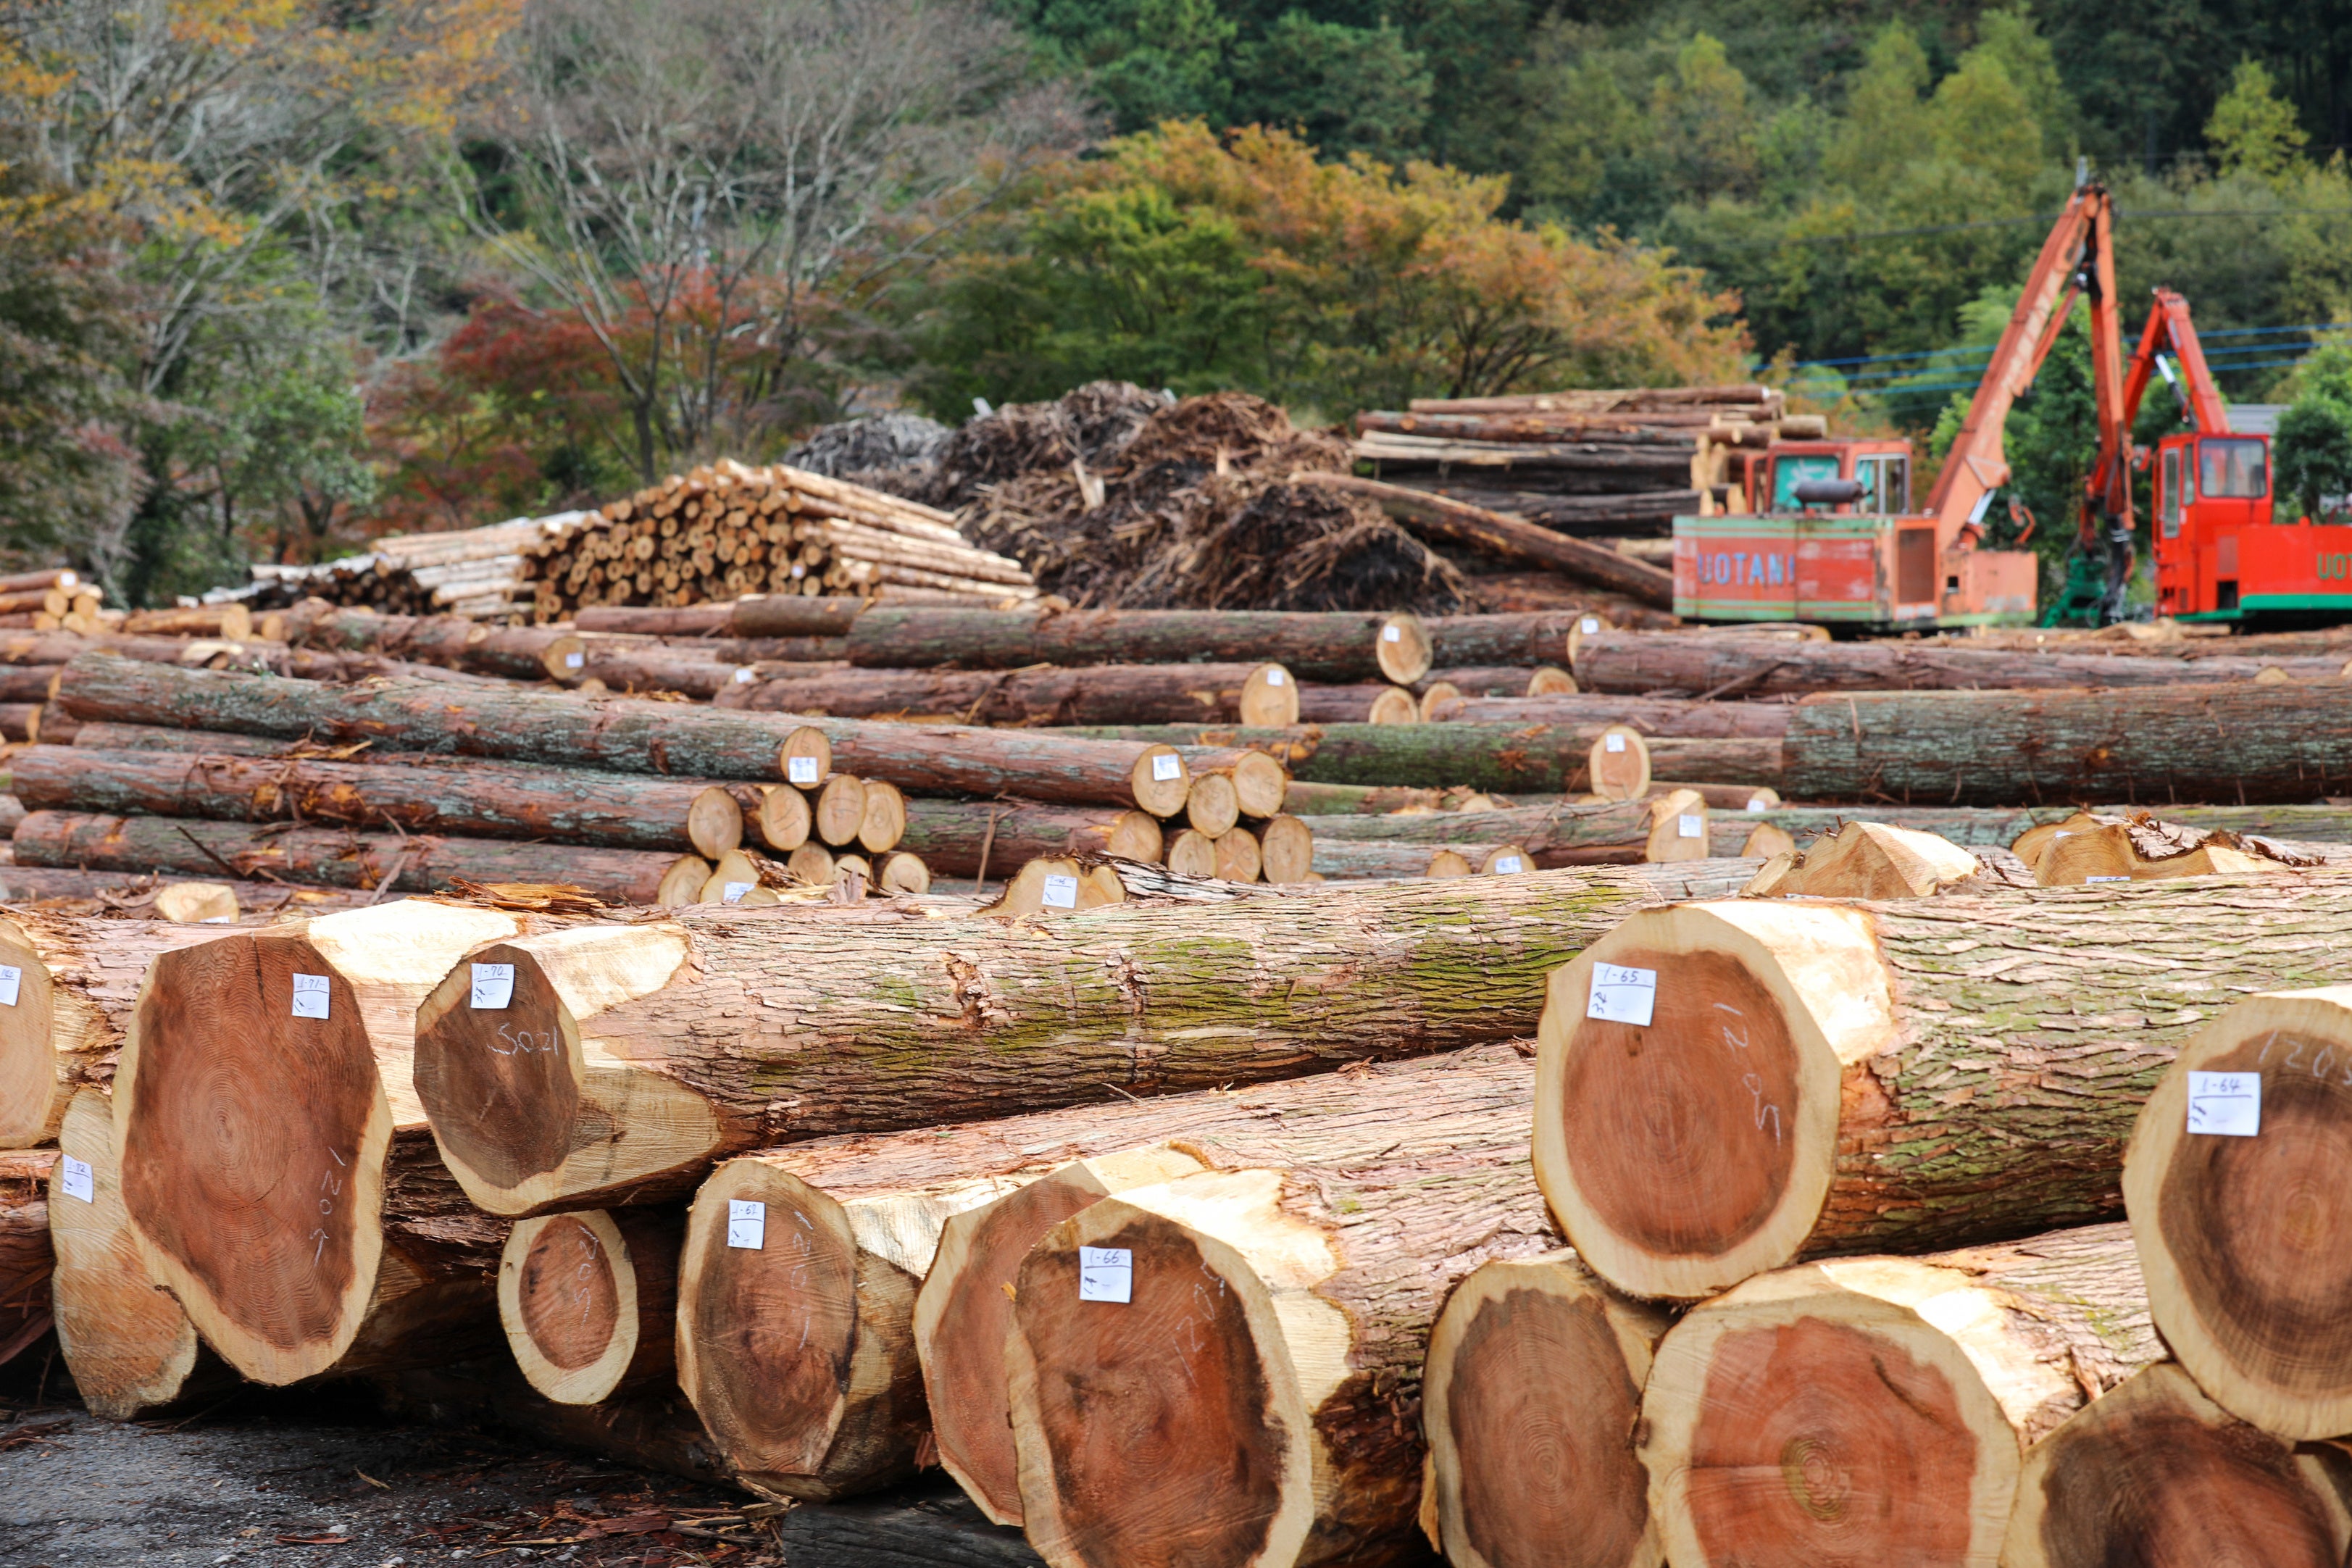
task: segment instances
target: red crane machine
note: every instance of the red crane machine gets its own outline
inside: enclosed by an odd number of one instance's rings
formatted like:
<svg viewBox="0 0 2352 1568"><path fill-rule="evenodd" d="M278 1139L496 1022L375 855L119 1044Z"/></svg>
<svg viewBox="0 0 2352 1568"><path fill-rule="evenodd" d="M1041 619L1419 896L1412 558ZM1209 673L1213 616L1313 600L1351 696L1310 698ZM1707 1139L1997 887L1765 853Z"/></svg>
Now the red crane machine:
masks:
<svg viewBox="0 0 2352 1568"><path fill-rule="evenodd" d="M2123 389L2122 415L2126 432L2154 374L2162 375L2180 400L2191 428L2161 438L2146 466L2151 468L2158 613L2184 620L2308 624L2352 619L2352 527L2316 525L2308 518L2277 521L2269 440L2259 433L2236 431L2205 362L2185 297L2160 287ZM2104 444L2093 483L2126 470Z"/></svg>

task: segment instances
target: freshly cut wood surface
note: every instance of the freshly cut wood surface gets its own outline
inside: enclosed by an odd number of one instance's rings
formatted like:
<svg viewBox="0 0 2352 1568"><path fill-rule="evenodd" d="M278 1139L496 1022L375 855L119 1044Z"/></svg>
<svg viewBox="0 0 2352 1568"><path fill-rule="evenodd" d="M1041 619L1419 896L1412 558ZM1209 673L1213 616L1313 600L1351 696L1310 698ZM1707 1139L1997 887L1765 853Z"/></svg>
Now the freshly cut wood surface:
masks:
<svg viewBox="0 0 2352 1568"><path fill-rule="evenodd" d="M2352 651L2334 656L2296 658L2218 658L2195 659L2080 653L2063 647L2042 649L1975 648L1938 643L1866 639L1837 642L1799 642L1706 632L1611 633L1581 640L1573 672L1585 690L1610 692L1758 697L1835 691L2054 689L2158 686L2251 680L2264 668L2278 668L2298 684L2341 679Z"/></svg>
<svg viewBox="0 0 2352 1568"><path fill-rule="evenodd" d="M290 883L423 893L450 890L457 882L570 884L614 903L656 904L664 878L681 859L668 853L394 833L362 834L346 829L276 827L205 820L38 812L28 815L13 836L14 855L25 865L105 868L120 871L271 878Z"/></svg>
<svg viewBox="0 0 2352 1568"><path fill-rule="evenodd" d="M2084 813L2056 826L2030 831L2017 842L2031 847L2030 865L2042 886L2077 886L2094 880L2159 880L2195 876L2280 873L2294 868L2352 858L2341 847L2323 845L2290 846L2259 836L2205 831L2142 813L2123 816Z"/></svg>
<svg viewBox="0 0 2352 1568"><path fill-rule="evenodd" d="M1068 668L956 671L847 668L834 674L793 679L761 679L723 693L719 706L754 710L855 718L909 718L988 725L1167 722L1293 722L1297 686L1277 664L1180 664L1110 665ZM1286 710L1287 718L1245 719L1244 705L1261 709L1269 700ZM1285 676L1270 688L1264 677L1269 670ZM1273 693L1288 692L1287 704Z"/></svg>
<svg viewBox="0 0 2352 1568"><path fill-rule="evenodd" d="M59 1154L90 1167L87 1196L64 1190L62 1160L49 1180L49 1231L57 1263L48 1285L60 1350L84 1405L106 1419L126 1422L149 1413L222 1396L236 1384L236 1375L199 1341L194 1328L174 1297L158 1285L148 1268L123 1203L110 1099L102 1089L86 1088L76 1095L59 1133Z"/></svg>
<svg viewBox="0 0 2352 1568"><path fill-rule="evenodd" d="M1264 1118L1180 1143L1211 1170L1105 1197L1053 1226L1027 1254L1016 1277L1006 1361L1021 1498L1028 1539L1054 1568L1154 1562L1241 1565L1382 1561L1409 1554L1420 1499L1423 1452L1412 1431L1427 1337L1449 1288L1481 1263L1556 1247L1527 1171L1524 1062L1430 1079L1363 1078L1353 1110L1318 1118ZM1126 1300L1084 1299L1082 1247L1127 1252Z"/></svg>
<svg viewBox="0 0 2352 1568"><path fill-rule="evenodd" d="M1564 1250L1486 1263L1455 1286L1432 1331L1423 1375L1422 1421L1430 1457L1422 1510L1435 1519L1434 1542L1455 1568L1663 1568L1664 1558L1649 1507L1649 1478L1633 1447L1654 1347L1672 1320L1666 1312L1617 1295Z"/></svg>
<svg viewBox="0 0 2352 1568"><path fill-rule="evenodd" d="M1409 685L1429 669L1428 640L1413 616L1378 613L1157 610L982 610L884 607L868 610L848 628L847 658L860 667L905 669L955 663L966 668L1018 669L1042 664L1062 666L1275 661L1302 679L1343 682L1381 679Z"/></svg>
<svg viewBox="0 0 2352 1568"><path fill-rule="evenodd" d="M725 1162L704 1183L688 1215L679 1276L677 1337L678 1381L737 1479L762 1495L821 1503L911 1477L926 1424L921 1376L910 1325L915 1297L947 1216L1006 1191L1003 1179L957 1174L940 1182L837 1199L793 1174L786 1163L751 1154Z"/></svg>
<svg viewBox="0 0 2352 1568"><path fill-rule="evenodd" d="M369 740L402 750L506 757L556 765L693 777L778 780L804 731L822 735L829 744L831 770L887 779L909 793L1023 794L1034 798L1142 805L1154 783L1182 784L1150 779L1146 744L1080 744L1038 732L821 719L803 725L795 720L628 699L593 698L501 689L457 691L435 683L398 682L356 690L299 681L177 668L92 654L71 667L60 682L60 700L76 717L348 742Z"/></svg>
<svg viewBox="0 0 2352 1568"><path fill-rule="evenodd" d="M1781 864L1768 867L1748 891L1753 896L1879 900L1928 898L1978 878L1984 867L1975 855L1931 834L1859 820L1819 839Z"/></svg>
<svg viewBox="0 0 2352 1568"><path fill-rule="evenodd" d="M2041 804L2086 800L2300 802L2352 790L2352 731L2315 720L2352 687L2247 684L2183 685L2095 691L1961 691L1864 692L1811 697L1796 705L1783 743L1783 795L1808 800L1871 798L1951 805Z"/></svg>
<svg viewBox="0 0 2352 1568"><path fill-rule="evenodd" d="M1627 724L1648 735L1701 738L1778 738L1785 731L1793 705L1764 702L1715 701L1590 693L1523 697L1486 698L1458 697L1434 705L1425 715L1429 721L1492 724Z"/></svg>
<svg viewBox="0 0 2352 1568"><path fill-rule="evenodd" d="M1389 515L1425 536L1470 546L1505 558L1528 562L1606 589L1624 593L1662 608L1673 608L1673 574L1598 545L1465 502L1353 476L1330 473L1307 473L1293 479L1346 490L1372 500Z"/></svg>
<svg viewBox="0 0 2352 1568"><path fill-rule="evenodd" d="M469 1211L435 1157L410 1081L417 1003L434 978L472 945L545 928L546 920L448 903L407 900L229 935L161 955L149 969L121 1057L113 1105L125 1202L151 1271L179 1299L207 1343L247 1378L271 1384L396 1364L427 1364L496 1336L494 1276L502 1227Z"/></svg>
<svg viewBox="0 0 2352 1568"><path fill-rule="evenodd" d="M1364 1058L1414 1054L1525 1033L1540 1010L1544 974L1660 893L1640 868L1594 868L1572 873L1246 898L1173 909L1135 903L1017 924L896 900L762 910L695 907L657 924L579 929L484 947L436 988L419 1014L416 1085L445 1158L478 1205L505 1215L677 1193L728 1152L794 1136L887 1129L1092 1101L1107 1081L1139 1094L1292 1075ZM492 1018L467 1005L470 962L515 964L513 1005ZM515 1056L488 1048L500 1027L552 1047Z"/></svg>
<svg viewBox="0 0 2352 1568"><path fill-rule="evenodd" d="M1679 1568L1809 1568L1821 1563L1934 1563L1991 1568L2000 1562L2025 1447L2059 1427L2094 1395L2160 1357L2125 1226L2103 1226L1921 1258L1877 1257L1807 1265L1764 1275L1692 1310L1659 1342L1643 1404L1641 1447L1666 1558Z"/></svg>
<svg viewBox="0 0 2352 1568"><path fill-rule="evenodd" d="M2186 1371L2227 1411L2292 1441L2352 1432L2352 1195L2344 1175L2352 1134L2352 988L2336 987L2255 995L2236 1003L2185 1045L2147 1100L2125 1159L2124 1191L2158 1327ZM2190 1074L2234 1074L2230 1099L2192 1097ZM2218 1112L2244 1110L2252 1120L2231 1123Z"/></svg>
<svg viewBox="0 0 2352 1568"><path fill-rule="evenodd" d="M222 928L193 928L164 921L96 919L19 909L0 921L0 965L17 971L12 1000L0 1007L0 1149L23 1149L56 1143L70 1102L84 1087L109 1083L148 966L158 955L219 937Z"/></svg>
<svg viewBox="0 0 2352 1568"><path fill-rule="evenodd" d="M2337 1568L2352 1542L2352 1464L2338 1447L2296 1447L2239 1421L2205 1396L2178 1363L2158 1361L2106 1392L2033 1446L2026 1457L2001 1562L2005 1568L2105 1568L2117 1563L2274 1565L2278 1568Z"/></svg>
<svg viewBox="0 0 2352 1568"><path fill-rule="evenodd" d="M499 1314L517 1364L534 1390L559 1405L594 1405L624 1388L674 1380L677 1259L683 1238L683 1216L672 1209L644 1208L612 1211L586 1210L520 1220L506 1237L497 1281Z"/></svg>
<svg viewBox="0 0 2352 1568"><path fill-rule="evenodd" d="M0 1152L0 1365L7 1363L46 1334L53 1325L49 1284L54 1264L50 1214L46 1184L59 1159L56 1148Z"/></svg>
<svg viewBox="0 0 2352 1568"><path fill-rule="evenodd" d="M253 757L153 751L105 752L77 746L29 748L12 758L16 794L31 809L262 822L290 820L481 837L551 838L613 847L689 849L688 816L708 783L424 755L402 762Z"/></svg>
<svg viewBox="0 0 2352 1568"><path fill-rule="evenodd" d="M2352 951L2352 878L2316 871L2295 882L2169 882L1840 906L1743 899L1637 913L1553 976L1539 1037L1542 1071L1537 1100L1537 1169L1566 1233L1588 1266L1633 1295L1692 1300L1803 1256L1945 1245L2110 1216L2117 1210L2124 1142L2155 1081L2222 996L2333 978ZM1654 974L1654 1013L1646 1025L1587 1016L1601 963Z"/></svg>

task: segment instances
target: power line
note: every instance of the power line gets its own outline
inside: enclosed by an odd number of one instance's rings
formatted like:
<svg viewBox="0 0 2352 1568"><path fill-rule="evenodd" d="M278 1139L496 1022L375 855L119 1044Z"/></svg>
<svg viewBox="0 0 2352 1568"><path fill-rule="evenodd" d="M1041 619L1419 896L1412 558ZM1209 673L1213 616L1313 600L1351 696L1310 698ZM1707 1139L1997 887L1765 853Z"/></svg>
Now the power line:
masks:
<svg viewBox="0 0 2352 1568"><path fill-rule="evenodd" d="M1822 235L1713 242L1716 249L1779 248L2032 226L2050 226L2060 215L2051 214L1940 225ZM2195 209L2115 209L2118 219L2157 218L2189 219L2288 216L2352 216L2352 207L2341 208ZM1699 252L1710 247L1706 240L1693 244L1685 240L1682 247Z"/></svg>

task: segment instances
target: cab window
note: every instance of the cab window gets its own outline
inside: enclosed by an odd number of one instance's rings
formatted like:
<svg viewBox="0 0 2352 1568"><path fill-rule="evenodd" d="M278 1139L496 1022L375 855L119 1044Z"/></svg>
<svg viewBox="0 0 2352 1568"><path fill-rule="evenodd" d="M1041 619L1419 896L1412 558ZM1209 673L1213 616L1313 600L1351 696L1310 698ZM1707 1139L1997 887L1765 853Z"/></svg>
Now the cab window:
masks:
<svg viewBox="0 0 2352 1568"><path fill-rule="evenodd" d="M1833 455L1789 454L1776 457L1773 466L1771 510L1777 512L1803 510L1794 493L1798 484L1818 480L1837 480L1840 477L1838 458Z"/></svg>
<svg viewBox="0 0 2352 1568"><path fill-rule="evenodd" d="M2175 447L2162 450L2159 513L2165 538L2179 536L2181 521L2180 481L2180 451Z"/></svg>
<svg viewBox="0 0 2352 1568"><path fill-rule="evenodd" d="M2216 437L2199 441L2201 492L2210 499L2257 499L2268 493L2264 442L2252 439Z"/></svg>

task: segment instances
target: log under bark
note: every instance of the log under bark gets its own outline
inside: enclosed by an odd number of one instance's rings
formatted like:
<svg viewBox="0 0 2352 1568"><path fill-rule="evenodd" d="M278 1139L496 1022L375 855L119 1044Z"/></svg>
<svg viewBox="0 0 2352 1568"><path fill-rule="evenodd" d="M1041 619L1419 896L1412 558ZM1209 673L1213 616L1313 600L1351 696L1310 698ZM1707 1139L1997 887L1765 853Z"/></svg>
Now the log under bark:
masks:
<svg viewBox="0 0 2352 1568"><path fill-rule="evenodd" d="M1336 682L1381 679L1409 685L1430 668L1430 647L1420 622L1410 615L1251 611L1136 610L969 610L880 607L861 615L847 632L847 658L860 667L905 669L955 664L967 668L1017 669L1041 664L1059 666L1273 661L1304 679Z"/></svg>
<svg viewBox="0 0 2352 1568"><path fill-rule="evenodd" d="M1637 913L1552 978L1541 1030L1536 1168L1565 1230L1587 1265L1639 1296L1695 1300L1802 1256L1957 1243L2107 1217L2117 1210L2124 1144L2143 1100L2219 997L2334 977L2352 952L2352 877L2317 871L2292 883L2152 883L1839 907L1748 900ZM1625 973L1593 991L1601 965Z"/></svg>
<svg viewBox="0 0 2352 1568"><path fill-rule="evenodd" d="M1285 724L1297 721L1299 690L1295 678L1278 664L1113 665L1036 670L955 671L848 668L833 675L756 681L723 694L719 706L749 710L851 718L908 718L988 725L1049 725L1188 722Z"/></svg>

